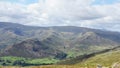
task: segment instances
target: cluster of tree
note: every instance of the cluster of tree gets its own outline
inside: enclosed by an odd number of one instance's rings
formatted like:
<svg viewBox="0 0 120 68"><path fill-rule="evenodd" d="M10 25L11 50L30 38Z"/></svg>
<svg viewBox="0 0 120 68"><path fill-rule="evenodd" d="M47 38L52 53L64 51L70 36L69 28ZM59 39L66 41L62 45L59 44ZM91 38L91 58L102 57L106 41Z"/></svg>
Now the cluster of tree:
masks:
<svg viewBox="0 0 120 68"><path fill-rule="evenodd" d="M58 53L55 57L55 59L57 59L61 60L66 58L67 56L67 54L63 53Z"/></svg>

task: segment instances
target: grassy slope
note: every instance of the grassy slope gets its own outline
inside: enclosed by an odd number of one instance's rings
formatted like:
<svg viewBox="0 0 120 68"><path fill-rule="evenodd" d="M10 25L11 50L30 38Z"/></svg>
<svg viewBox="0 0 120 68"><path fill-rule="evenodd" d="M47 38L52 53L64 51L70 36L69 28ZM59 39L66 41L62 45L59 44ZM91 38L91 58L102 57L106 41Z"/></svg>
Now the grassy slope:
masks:
<svg viewBox="0 0 120 68"><path fill-rule="evenodd" d="M119 59L120 55L120 50L118 50L120 49L116 50L105 53L97 55L86 60L85 60L81 63L75 64L78 66L96 66L98 64L102 64L100 65L107 66L108 67L117 62L120 62L120 57Z"/></svg>

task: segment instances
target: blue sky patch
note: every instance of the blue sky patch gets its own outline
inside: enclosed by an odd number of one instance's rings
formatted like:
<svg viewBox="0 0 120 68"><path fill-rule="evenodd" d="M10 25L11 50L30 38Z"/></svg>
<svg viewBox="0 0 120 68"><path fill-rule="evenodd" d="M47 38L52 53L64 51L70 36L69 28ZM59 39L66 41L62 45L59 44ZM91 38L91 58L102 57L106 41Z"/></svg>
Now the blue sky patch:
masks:
<svg viewBox="0 0 120 68"><path fill-rule="evenodd" d="M113 4L119 2L120 2L120 0L94 0L96 1L92 4L100 5L109 4Z"/></svg>
<svg viewBox="0 0 120 68"><path fill-rule="evenodd" d="M4 1L9 2L16 3L29 4L38 2L38 0L0 0L0 1Z"/></svg>

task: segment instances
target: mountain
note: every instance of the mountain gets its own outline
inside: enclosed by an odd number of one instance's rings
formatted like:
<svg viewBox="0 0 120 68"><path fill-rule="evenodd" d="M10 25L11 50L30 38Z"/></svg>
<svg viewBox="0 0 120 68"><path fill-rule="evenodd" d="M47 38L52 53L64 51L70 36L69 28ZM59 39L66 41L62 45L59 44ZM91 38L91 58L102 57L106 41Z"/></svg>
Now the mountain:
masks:
<svg viewBox="0 0 120 68"><path fill-rule="evenodd" d="M9 47L6 49L5 50L1 55L0 53L0 56L12 56L10 55L19 57L32 58L41 58L52 57L60 59L64 59L62 58L66 57L66 54L58 50L51 48L50 47L43 44L42 41L40 41L36 39L31 39L33 40L30 39L22 42ZM61 55L63 56L58 56Z"/></svg>
<svg viewBox="0 0 120 68"><path fill-rule="evenodd" d="M79 56L78 55L90 54L91 53L100 51L106 49L113 48L120 45L120 33L118 32L105 31L105 30L94 29L82 27L70 26L62 26L44 27L26 26L24 25L12 23L0 22L0 48L2 53L1 56L15 56L30 57L31 55L35 55L32 57L36 58L40 58L46 56L44 57L55 56L55 51L65 54L67 54L67 58ZM32 50L34 46L38 48L37 52L36 52ZM23 51L18 53L21 53L19 54L14 52L19 52L17 51L18 47L21 51L23 48ZM40 44L39 44L35 42L36 40L34 39L37 39L38 40ZM44 47L47 47L48 49L49 50L44 50ZM47 55L43 53L47 53L49 55ZM28 55L26 54L31 53ZM42 55L39 54L42 53ZM33 41L28 41L31 40ZM26 42L28 43L23 43ZM30 47L30 51L29 49Z"/></svg>

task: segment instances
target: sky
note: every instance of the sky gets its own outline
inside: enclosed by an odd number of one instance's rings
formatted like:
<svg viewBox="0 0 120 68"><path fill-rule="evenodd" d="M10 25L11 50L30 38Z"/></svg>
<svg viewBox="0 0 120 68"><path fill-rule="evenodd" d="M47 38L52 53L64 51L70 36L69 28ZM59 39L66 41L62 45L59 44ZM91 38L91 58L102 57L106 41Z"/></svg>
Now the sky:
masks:
<svg viewBox="0 0 120 68"><path fill-rule="evenodd" d="M39 26L74 26L85 27L101 29L116 31L120 31L120 0L0 0L0 22L9 22L22 24L26 25Z"/></svg>

